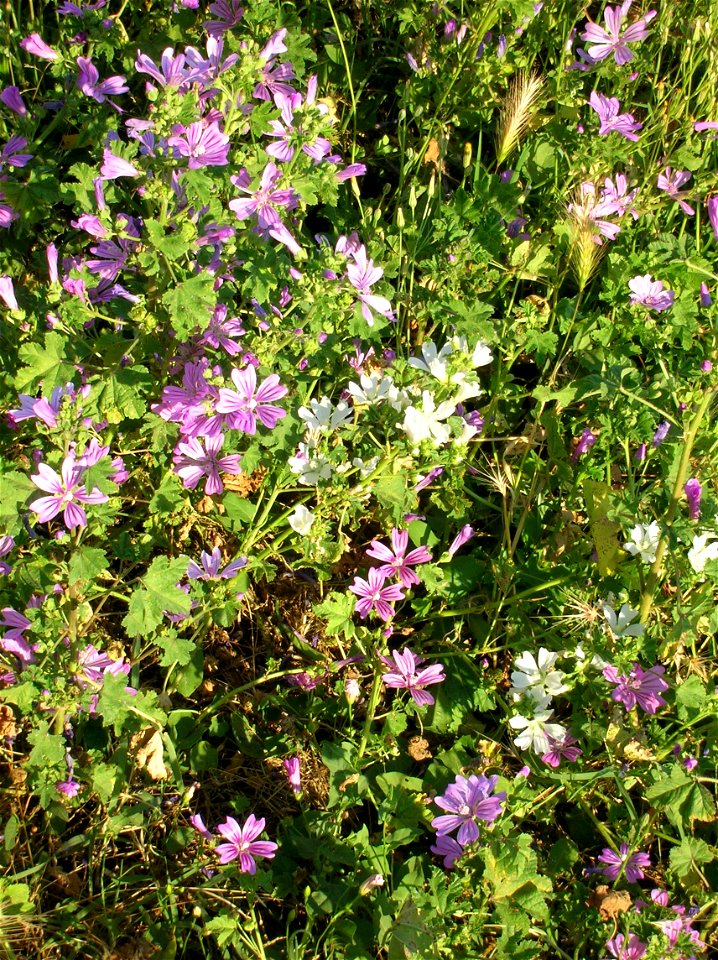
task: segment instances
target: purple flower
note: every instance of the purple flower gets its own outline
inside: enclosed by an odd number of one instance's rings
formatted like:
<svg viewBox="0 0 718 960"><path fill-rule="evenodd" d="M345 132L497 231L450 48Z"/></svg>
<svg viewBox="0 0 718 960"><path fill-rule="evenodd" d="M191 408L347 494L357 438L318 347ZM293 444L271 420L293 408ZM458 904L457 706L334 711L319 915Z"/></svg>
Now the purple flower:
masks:
<svg viewBox="0 0 718 960"><path fill-rule="evenodd" d="M221 132L216 121L206 124L202 121L198 121L185 128L180 125L174 128L174 135L168 138L168 144L175 147L182 156L189 158L188 169L196 169L206 166L224 166L228 164L229 137Z"/></svg>
<svg viewBox="0 0 718 960"><path fill-rule="evenodd" d="M129 89L124 76L118 75L110 77L99 83L99 73L89 58L78 57L76 61L80 69L77 81L77 86L85 95L94 99L99 103L105 102L108 97L127 93Z"/></svg>
<svg viewBox="0 0 718 960"><path fill-rule="evenodd" d="M706 207L710 223L716 240L718 241L718 195L712 196L706 198Z"/></svg>
<svg viewBox="0 0 718 960"><path fill-rule="evenodd" d="M380 660L391 669L383 674L382 679L386 686L395 689L408 689L413 700L420 706L429 706L434 704L434 698L422 688L445 681L443 664L438 663L419 669L426 659L415 654L406 646L401 653L397 650L393 651L390 657L380 656Z"/></svg>
<svg viewBox="0 0 718 960"><path fill-rule="evenodd" d="M377 569L386 577L396 576L404 586L408 588L420 582L420 577L409 567L431 561L431 556L424 546L411 550L407 555L406 551L408 544L408 531L404 530L392 529L391 534L392 549L374 540L366 552L367 556L383 561L383 565Z"/></svg>
<svg viewBox="0 0 718 960"><path fill-rule="evenodd" d="M601 200L612 204L616 213L621 216L630 211L634 220L638 218L638 213L632 206L638 191L636 187L629 192L627 178L624 174L616 173L614 179L606 178L604 182L604 187L601 193Z"/></svg>
<svg viewBox="0 0 718 960"><path fill-rule="evenodd" d="M100 171L102 180L112 180L122 177L136 177L140 175L140 172L134 165L120 157L116 156L112 151L106 148L103 153L103 162Z"/></svg>
<svg viewBox="0 0 718 960"><path fill-rule="evenodd" d="M629 281L628 285L632 293L630 299L631 303L638 304L660 312L668 309L674 304L675 294L673 290L666 290L662 281L652 279L651 274L636 276Z"/></svg>
<svg viewBox="0 0 718 960"><path fill-rule="evenodd" d="M19 42L20 47L30 54L43 59L52 60L58 59L60 55L45 43L43 39L36 33L32 33Z"/></svg>
<svg viewBox="0 0 718 960"><path fill-rule="evenodd" d="M183 479L183 484L186 489L195 489L201 478L206 475L205 492L208 496L219 494L225 489L219 471L235 475L241 474L240 456L235 454L222 457L218 456L224 442L224 437L221 433L215 436L204 437L204 448L200 439L192 438L186 442L178 442L173 458L176 473Z"/></svg>
<svg viewBox="0 0 718 960"><path fill-rule="evenodd" d="M220 38L223 33L236 27L244 14L245 9L239 5L239 0L217 0L208 7L208 11L218 19L204 22L203 26L210 37Z"/></svg>
<svg viewBox="0 0 718 960"><path fill-rule="evenodd" d="M11 552L15 545L15 542L13 537L9 535L0 536L0 558L6 556ZM12 569L9 564L1 560L0 561L0 574L5 575L9 574Z"/></svg>
<svg viewBox="0 0 718 960"><path fill-rule="evenodd" d="M627 844L621 843L618 853L609 848L604 848L597 860L606 866L598 869L608 880L615 881L622 872L630 884L644 878L644 869L651 866L650 856L646 853L637 852L629 855L629 848Z"/></svg>
<svg viewBox="0 0 718 960"><path fill-rule="evenodd" d="M475 529L470 525L466 523L461 529L448 548L448 553L451 558L458 550L475 535Z"/></svg>
<svg viewBox="0 0 718 960"><path fill-rule="evenodd" d="M658 426L655 431L650 445L654 448L658 448L665 440L670 430L670 423L667 421L662 421Z"/></svg>
<svg viewBox="0 0 718 960"><path fill-rule="evenodd" d="M11 110L20 116L25 117L28 112L21 95L18 86L9 86L0 91L0 101Z"/></svg>
<svg viewBox="0 0 718 960"><path fill-rule="evenodd" d="M375 267L371 259L367 260L366 248L362 245L351 254L354 262L348 264L346 269L349 282L357 291L363 317L370 327L374 322L373 310L387 317L392 317L391 303L387 298L371 293L371 287L384 275L381 268Z"/></svg>
<svg viewBox="0 0 718 960"><path fill-rule="evenodd" d="M234 185L250 196L231 200L228 205L239 219L243 220L256 215L260 231L268 234L278 241L288 246L290 250L299 249L296 242L282 222L277 208L284 208L288 211L295 209L298 205L299 196L293 189L274 189L282 174L274 163L270 162L264 169L258 189L254 191L249 190L249 178L241 175L231 178Z"/></svg>
<svg viewBox="0 0 718 960"><path fill-rule="evenodd" d="M435 844L430 847L430 851L443 858L444 867L448 869L453 869L455 863L464 854L464 849L453 837L444 834L437 835Z"/></svg>
<svg viewBox="0 0 718 960"><path fill-rule="evenodd" d="M22 168L33 158L32 154L18 152L23 150L27 145L27 139L23 137L13 136L7 143L0 152L0 168L5 165L17 168Z"/></svg>
<svg viewBox="0 0 718 960"><path fill-rule="evenodd" d="M640 960L646 952L647 947L639 939L635 934L630 934L628 938L619 933L614 938L610 939L606 942L606 947L611 955L616 960Z"/></svg>
<svg viewBox="0 0 718 960"><path fill-rule="evenodd" d="M701 307L709 307L712 303L712 299L709 288L705 282L702 282L700 288L700 303Z"/></svg>
<svg viewBox="0 0 718 960"><path fill-rule="evenodd" d="M435 798L434 802L443 810L449 811L449 814L438 816L432 820L432 827L436 829L439 836L449 834L458 827L457 842L463 847L476 841L480 835L477 819L491 824L501 813L507 793L503 792L492 795L498 780L498 776L471 775L468 779L458 774L454 782L447 787L443 795Z"/></svg>
<svg viewBox="0 0 718 960"><path fill-rule="evenodd" d="M139 51L135 63L135 68L138 73L144 73L149 75L161 86L177 87L181 89L187 82L189 71L184 54L179 54L175 57L173 49L168 47L163 51L159 68L149 57Z"/></svg>
<svg viewBox="0 0 718 960"><path fill-rule="evenodd" d="M690 478L686 483L684 489L688 503L689 509L689 520L698 520L700 517L700 504L702 489L700 482L695 478Z"/></svg>
<svg viewBox="0 0 718 960"><path fill-rule="evenodd" d="M618 703L622 703L628 712L638 704L646 713L654 714L658 708L666 703L660 694L670 687L662 678L665 668L659 665L654 666L645 671L638 663L634 663L629 673L619 675L615 667L610 665L604 668L602 673L605 679L617 687L611 692L611 698Z"/></svg>
<svg viewBox="0 0 718 960"><path fill-rule="evenodd" d="M391 604L395 601L405 599L400 584L384 586L385 578L376 567L368 571L368 580L357 577L349 589L360 598L356 603L355 610L363 620L373 610L385 622L391 619L395 611Z"/></svg>
<svg viewBox="0 0 718 960"><path fill-rule="evenodd" d="M0 276L0 298L5 304L9 310L13 311L18 309L18 303L14 291L13 281L11 277L3 275L4 276Z"/></svg>
<svg viewBox="0 0 718 960"><path fill-rule="evenodd" d="M629 113L619 114L620 106L620 101L616 97L608 98L594 90L589 97L589 104L598 114L600 122L599 135L605 135L611 132L615 132L632 141L638 141L637 131L642 129L642 124L636 122L633 116Z"/></svg>
<svg viewBox="0 0 718 960"><path fill-rule="evenodd" d="M95 487L91 493L87 493L85 486L81 484L82 468L77 466L74 456L68 454L63 461L60 475L46 464L41 462L38 466L38 473L30 478L34 484L42 490L48 492L50 496L40 498L30 503L30 509L37 514L39 523L46 523L62 511L65 525L69 531L78 526L85 527L87 523L87 518L84 510L76 503L95 504L107 502L109 497Z"/></svg>
<svg viewBox="0 0 718 960"><path fill-rule="evenodd" d="M242 557L229 563L220 572L221 554L219 547L214 547L211 554L202 550L199 565L194 560L190 560L188 567L188 575L190 579L199 580L232 579L247 563L247 557Z"/></svg>
<svg viewBox="0 0 718 960"><path fill-rule="evenodd" d="M585 428L573 451L570 458L571 463L577 463L580 457L585 453L595 444L596 438L590 429Z"/></svg>
<svg viewBox="0 0 718 960"><path fill-rule="evenodd" d="M76 797L80 790L80 784L71 778L66 781L58 782L55 785L57 791L68 798L72 798Z"/></svg>
<svg viewBox="0 0 718 960"><path fill-rule="evenodd" d="M692 216L695 214L695 210L686 202L682 198L686 192L680 192L680 188L691 179L692 175L689 171L674 171L668 166L663 173L658 175L657 182L658 189L667 193L670 197L678 202L683 212L687 215Z"/></svg>
<svg viewBox="0 0 718 960"><path fill-rule="evenodd" d="M257 389L256 368L250 364L242 370L233 369L231 375L236 391L226 388L219 388L219 399L215 405L215 409L218 413L227 414L226 420L229 427L251 435L255 435L257 420L270 430L274 428L279 420L286 415L286 411L270 402L285 396L289 390L279 382L278 374L270 374Z"/></svg>
<svg viewBox="0 0 718 960"><path fill-rule="evenodd" d="M548 737L549 745L549 750L541 756L541 760L553 768L558 768L564 759L570 762L575 762L582 753L580 749L575 746L578 741L566 733L562 740L556 740L552 737Z"/></svg>
<svg viewBox="0 0 718 960"><path fill-rule="evenodd" d="M215 852L219 857L220 864L225 864L239 857L241 872L255 874L256 870L255 857L273 858L278 847L275 842L255 840L265 828L265 818L257 819L250 813L242 828L234 818L228 817L225 822L217 827L218 832L227 839L227 843L220 844L215 848Z"/></svg>
<svg viewBox="0 0 718 960"><path fill-rule="evenodd" d="M591 45L587 51L592 61L600 61L613 54L615 61L619 66L624 65L633 59L633 53L626 44L644 40L647 35L647 24L656 16L656 11L649 11L645 16L629 26L621 33L622 22L631 5L631 0L627 0L619 6L606 7L604 15L605 29L589 19L580 38Z"/></svg>
<svg viewBox="0 0 718 960"><path fill-rule="evenodd" d="M206 840L210 841L214 838L213 834L209 831L204 823L202 816L198 814L194 814L189 817L190 822L195 830Z"/></svg>
<svg viewBox="0 0 718 960"><path fill-rule="evenodd" d="M301 783L300 760L296 757L288 758L283 761L283 767L287 776L289 784L295 795L301 794Z"/></svg>

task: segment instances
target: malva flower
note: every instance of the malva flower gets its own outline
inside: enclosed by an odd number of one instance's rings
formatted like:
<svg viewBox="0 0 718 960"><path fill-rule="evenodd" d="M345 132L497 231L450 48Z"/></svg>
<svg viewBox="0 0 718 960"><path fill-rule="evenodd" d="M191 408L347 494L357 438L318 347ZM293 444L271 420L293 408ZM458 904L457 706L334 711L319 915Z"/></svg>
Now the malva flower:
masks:
<svg viewBox="0 0 718 960"><path fill-rule="evenodd" d="M234 475L241 474L241 459L239 455L234 454L223 457L218 456L224 442L224 435L220 433L218 435L204 437L204 448L200 439L194 438L178 443L173 456L175 471L183 480L183 484L186 489L195 489L201 478L206 475L205 492L208 496L219 494L225 489L220 476L220 471Z"/></svg>
<svg viewBox="0 0 718 960"><path fill-rule="evenodd" d="M352 584L348 589L359 597L355 605L355 610L364 620L372 610L385 622L389 621L394 614L393 601L405 599L400 584L385 585L385 577L375 568L368 570L368 578L365 580L357 576Z"/></svg>
<svg viewBox="0 0 718 960"><path fill-rule="evenodd" d="M582 433L571 455L570 460L571 463L577 463L580 457L585 453L595 444L596 438L590 428L585 428Z"/></svg>
<svg viewBox="0 0 718 960"><path fill-rule="evenodd" d="M188 169L196 169L207 166L224 166L228 164L229 137L220 130L217 121L207 124L202 121L198 121L186 127L179 125L173 128L175 135L168 137L168 144L176 149L181 156L189 158Z"/></svg>
<svg viewBox="0 0 718 960"><path fill-rule="evenodd" d="M447 552L448 552L449 557L453 557L456 552L475 535L476 530L469 524L465 524L461 529L450 545Z"/></svg>
<svg viewBox="0 0 718 960"><path fill-rule="evenodd" d="M694 536L691 547L687 555L688 560L693 570L698 573L703 573L706 563L711 562L718 559L718 542L717 535L712 532L706 532L699 535Z"/></svg>
<svg viewBox="0 0 718 960"><path fill-rule="evenodd" d="M52 60L58 59L60 55L48 45L45 42L37 33L33 33L20 41L19 46L28 53L43 59Z"/></svg>
<svg viewBox="0 0 718 960"><path fill-rule="evenodd" d="M634 934L630 934L628 938L619 933L613 938L608 940L605 945L612 957L616 960L640 960L646 954L647 946Z"/></svg>
<svg viewBox="0 0 718 960"><path fill-rule="evenodd" d="M9 86L0 91L0 101L11 110L21 117L25 117L28 112L19 89L17 86Z"/></svg>
<svg viewBox="0 0 718 960"><path fill-rule="evenodd" d="M546 699L537 704L533 716L529 718L522 715L512 716L509 720L509 724L513 729L522 731L515 739L516 746L523 751L530 748L537 754L541 755L549 752L551 743L565 740L567 731L561 724L548 722L553 714L552 710L544 709L550 700Z"/></svg>
<svg viewBox="0 0 718 960"><path fill-rule="evenodd" d="M422 668L421 664L425 663L425 659L413 653L408 647L404 647L402 653L397 650L392 652L390 657L381 656L380 660L390 669L382 675L382 680L387 687L398 689L407 689L415 703L419 706L429 706L435 703L433 696L425 691L424 687L445 681L443 664L437 663Z"/></svg>
<svg viewBox="0 0 718 960"><path fill-rule="evenodd" d="M628 674L619 674L616 668L611 665L605 667L602 672L605 679L610 683L615 685L615 689L611 692L611 698L618 703L622 703L627 712L638 706L647 713L654 714L660 706L665 706L666 702L660 694L670 687L662 678L665 671L664 666L656 665L645 671L638 663L634 663Z"/></svg>
<svg viewBox="0 0 718 960"><path fill-rule="evenodd" d="M718 195L706 197L706 209L715 239L718 241Z"/></svg>
<svg viewBox="0 0 718 960"><path fill-rule="evenodd" d="M96 487L89 494L81 482L83 470L77 466L74 456L68 454L63 461L60 474L44 463L38 464L38 473L30 477L34 484L42 490L48 492L50 496L42 497L30 503L30 509L37 514L38 522L46 523L62 512L65 525L69 531L78 526L85 527L87 523L87 517L83 508L77 503L96 504L107 502L109 498Z"/></svg>
<svg viewBox="0 0 718 960"><path fill-rule="evenodd" d="M680 192L680 188L691 179L692 175L690 171L674 171L668 166L663 173L658 175L657 182L658 189L667 193L669 197L677 201L682 210L686 215L691 216L695 215L695 211L683 198L686 192Z"/></svg>
<svg viewBox="0 0 718 960"><path fill-rule="evenodd" d="M506 792L493 793L498 781L498 776L471 775L469 779L457 774L454 783L447 787L443 795L435 798L434 803L449 813L434 818L431 823L438 835L443 836L451 833L458 828L456 840L462 848L480 838L477 820L488 823L492 822L501 814Z"/></svg>
<svg viewBox="0 0 718 960"><path fill-rule="evenodd" d="M639 611L632 609L626 602L622 606L617 614L612 605L608 603L605 603L600 607L607 622L611 635L616 639L625 636L631 636L635 637L642 636L645 631L645 625L640 622L635 623L633 622L639 615Z"/></svg>
<svg viewBox="0 0 718 960"><path fill-rule="evenodd" d="M245 12L245 8L239 5L239 0L217 0L208 7L209 13L213 14L217 19L204 22L203 26L210 37L220 38L224 32L235 29Z"/></svg>
<svg viewBox="0 0 718 960"><path fill-rule="evenodd" d="M0 277L0 298L9 310L13 311L18 309L18 303L14 291L13 281L11 277L4 275Z"/></svg>
<svg viewBox="0 0 718 960"><path fill-rule="evenodd" d="M383 561L383 565L378 570L386 577L396 576L407 589L421 582L419 576L409 567L431 561L431 555L423 545L406 553L408 542L408 530L391 529L391 549L377 541L373 541L366 552L367 556Z"/></svg>
<svg viewBox="0 0 718 960"><path fill-rule="evenodd" d="M621 843L618 853L609 848L604 848L597 860L606 866L597 870L608 879L614 882L622 872L628 882L632 883L644 878L644 869L651 866L650 856L646 853L638 852L629 855L629 848L627 844Z"/></svg>
<svg viewBox="0 0 718 960"><path fill-rule="evenodd" d="M135 63L136 72L149 75L161 86L177 87L181 93L186 91L182 89L187 83L189 71L184 54L179 54L175 57L173 48L168 47L163 51L159 68L149 57L139 51Z"/></svg>
<svg viewBox="0 0 718 960"><path fill-rule="evenodd" d="M642 130L642 124L636 122L632 114L628 113L620 114L620 101L614 97L610 98L592 91L588 103L597 112L600 122L599 135L606 135L611 132L615 132L628 139L635 142L639 139L636 131Z"/></svg>
<svg viewBox="0 0 718 960"><path fill-rule="evenodd" d="M128 161L115 155L112 151L106 148L103 153L103 162L100 170L101 180L112 180L122 177L136 177L140 175L140 171L132 164Z"/></svg>
<svg viewBox="0 0 718 960"><path fill-rule="evenodd" d="M655 431L650 445L654 448L658 448L665 440L670 430L670 423L667 421L662 421L658 426Z"/></svg>
<svg viewBox="0 0 718 960"><path fill-rule="evenodd" d="M691 478L685 483L684 490L688 503L690 520L698 520L700 517L700 504L702 492L702 487L697 478Z"/></svg>
<svg viewBox="0 0 718 960"><path fill-rule="evenodd" d="M628 285L632 292L630 299L632 304L638 304L660 312L668 309L673 305L675 297L674 291L665 289L663 282L659 280L653 280L649 274L641 276L636 276L629 281Z"/></svg>
<svg viewBox="0 0 718 960"><path fill-rule="evenodd" d="M32 154L19 152L26 148L28 142L26 138L18 136L12 136L0 152L0 170L4 166L19 168L25 167L28 162L33 158Z"/></svg>
<svg viewBox="0 0 718 960"><path fill-rule="evenodd" d="M219 398L215 405L217 413L225 414L227 426L251 435L255 434L258 420L270 430L274 428L279 420L286 416L286 411L270 402L286 396L288 388L280 383L278 374L270 374L257 388L257 376L255 367L250 364L243 369L233 369L231 375L236 391L223 387L219 388Z"/></svg>
<svg viewBox="0 0 718 960"><path fill-rule="evenodd" d="M550 652L545 648L541 647L538 652L538 662L532 653L525 652L515 659L514 666L519 669L511 673L512 691L516 698L527 695L537 702L565 692L569 689L563 682L565 675L562 671L553 669L559 654Z"/></svg>
<svg viewBox="0 0 718 960"><path fill-rule="evenodd" d="M567 733L566 733L562 741L556 741L549 737L549 750L541 756L541 760L548 765L555 769L559 767L564 759L570 762L575 762L582 753L581 749L575 746L578 741Z"/></svg>
<svg viewBox="0 0 718 960"><path fill-rule="evenodd" d="M219 547L214 547L211 554L203 550L200 557L200 565L191 559L188 566L188 577L192 580L232 579L248 562L246 557L241 557L231 562L221 569L221 553Z"/></svg>
<svg viewBox="0 0 718 960"><path fill-rule="evenodd" d="M621 32L622 23L631 5L632 0L627 0L619 6L606 7L604 14L605 29L589 19L580 38L592 45L586 50L592 61L599 61L613 55L616 63L621 66L629 62L635 56L626 44L643 41L647 35L647 25L656 16L656 11L651 11Z"/></svg>
<svg viewBox="0 0 718 960"><path fill-rule="evenodd" d="M260 841L256 839L265 828L265 818L257 819L250 813L242 828L234 818L228 816L224 823L218 825L217 830L229 842L220 844L215 848L215 852L218 856L220 864L226 864L239 857L241 872L254 875L256 871L255 857L274 858L278 845L270 841Z"/></svg>
<svg viewBox="0 0 718 960"><path fill-rule="evenodd" d="M99 73L90 58L78 57L76 61L80 69L77 81L77 85L81 92L100 103L105 102L109 97L127 93L129 89L126 83L126 77L121 75L112 76L103 81L99 82ZM112 101L108 101L114 107Z"/></svg>
<svg viewBox="0 0 718 960"><path fill-rule="evenodd" d="M431 852L439 856L443 857L443 864L446 869L453 869L456 862L464 853L464 849L451 835L442 834L437 836L435 844L430 847Z"/></svg>
<svg viewBox="0 0 718 960"><path fill-rule="evenodd" d="M374 311L390 319L393 315L390 301L385 297L371 293L371 288L383 275L383 269L376 267L371 259L367 259L365 247L362 245L353 255L354 262L347 265L346 272L350 283L357 291L363 317L369 327L374 325Z"/></svg>
<svg viewBox="0 0 718 960"><path fill-rule="evenodd" d="M288 758L283 761L283 767L287 777L290 787L297 797L301 792L301 779L300 760L296 757Z"/></svg>
<svg viewBox="0 0 718 960"><path fill-rule="evenodd" d="M656 559L656 554L661 538L661 528L657 521L652 521L649 525L639 524L635 525L630 532L630 540L624 544L624 549L633 556L640 555L641 560L646 563L653 563Z"/></svg>

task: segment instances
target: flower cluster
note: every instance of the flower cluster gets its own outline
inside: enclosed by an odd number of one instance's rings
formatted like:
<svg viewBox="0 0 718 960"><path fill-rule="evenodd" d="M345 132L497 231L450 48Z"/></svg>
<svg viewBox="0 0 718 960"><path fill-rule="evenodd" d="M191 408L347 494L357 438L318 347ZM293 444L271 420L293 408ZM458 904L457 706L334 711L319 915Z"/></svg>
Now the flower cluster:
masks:
<svg viewBox="0 0 718 960"><path fill-rule="evenodd" d="M435 798L434 803L448 813L435 817L432 821L432 826L437 832L436 842L431 848L432 852L444 858L444 866L450 869L462 854L465 847L476 842L480 835L478 821L490 824L502 813L506 792L493 793L498 782L498 776L471 775L467 778L461 775L457 775L454 782L447 787L444 794ZM457 830L455 838L450 835Z"/></svg>
<svg viewBox="0 0 718 960"><path fill-rule="evenodd" d="M382 561L381 566L370 568L367 581L357 576L349 589L360 598L356 603L355 610L364 620L372 610L385 622L394 616L393 602L404 598L401 587L409 588L421 582L413 566L431 561L431 556L424 546L408 551L408 531L394 528L391 533L391 548L377 541L373 541L366 552L368 556ZM384 586L387 578L394 578L400 582Z"/></svg>

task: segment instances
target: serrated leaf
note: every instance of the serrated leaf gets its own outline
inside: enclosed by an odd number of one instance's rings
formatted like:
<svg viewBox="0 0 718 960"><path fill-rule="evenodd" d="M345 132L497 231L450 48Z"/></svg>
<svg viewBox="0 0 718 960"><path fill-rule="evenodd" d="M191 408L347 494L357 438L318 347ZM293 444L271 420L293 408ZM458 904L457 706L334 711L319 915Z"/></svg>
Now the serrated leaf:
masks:
<svg viewBox="0 0 718 960"><path fill-rule="evenodd" d="M680 845L672 848L669 855L671 870L681 879L700 874L700 867L711 862L714 858L710 848L706 842L699 838L689 837L684 837Z"/></svg>
<svg viewBox="0 0 718 960"><path fill-rule="evenodd" d="M189 663L195 650L197 649L196 644L189 638L178 637L175 631L161 634L156 641L157 645L163 652L160 665L166 667L177 665L183 666Z"/></svg>
<svg viewBox="0 0 718 960"><path fill-rule="evenodd" d="M656 808L664 810L667 817L679 830L684 831L687 822L692 820L709 821L715 819L715 805L710 793L680 766L676 764L672 768L670 776L662 778L648 787L645 793L646 798L653 803Z"/></svg>
<svg viewBox="0 0 718 960"><path fill-rule="evenodd" d="M187 614L191 607L191 599L176 584L187 572L187 559L183 557L172 560L164 556L155 559L145 575L141 580L142 586L137 588L130 597L128 613L123 620L123 624L130 638L152 632L162 621L165 612L176 614Z"/></svg>
<svg viewBox="0 0 718 960"><path fill-rule="evenodd" d="M146 413L147 403L143 394L153 385L152 377L144 366L134 366L119 369L112 375L93 385L92 402L99 416L114 424L120 423L125 419L140 419Z"/></svg>
<svg viewBox="0 0 718 960"><path fill-rule="evenodd" d="M217 296L214 290L214 278L207 273L202 272L174 286L163 296L162 301L170 316L173 327L179 339L185 339L197 329L205 330L216 302Z"/></svg>
<svg viewBox="0 0 718 960"><path fill-rule="evenodd" d="M25 365L16 374L14 384L18 392L33 392L31 388L42 382L44 396L48 396L57 385L63 385L72 379L76 372L74 364L68 361L65 356L65 346L70 341L54 332L50 332L45 335L43 344L33 343L24 344L19 351L19 358Z"/></svg>
<svg viewBox="0 0 718 960"><path fill-rule="evenodd" d="M171 261L176 261L186 254L190 244L190 238L184 229L178 233L177 232L166 234L163 226L155 220L145 220L144 225L152 245Z"/></svg>
<svg viewBox="0 0 718 960"><path fill-rule="evenodd" d="M108 561L105 552L99 548L82 546L74 552L70 560L68 581L71 586L79 581L89 582L108 568Z"/></svg>
<svg viewBox="0 0 718 960"><path fill-rule="evenodd" d="M326 633L332 636L343 635L347 640L356 637L356 630L352 619L355 603L354 595L332 591L323 603L314 606L314 612L326 620Z"/></svg>
<svg viewBox="0 0 718 960"><path fill-rule="evenodd" d="M23 526L21 516L29 496L33 493L41 493L27 475L15 471L11 471L0 477L0 529L3 533L15 536L19 533Z"/></svg>

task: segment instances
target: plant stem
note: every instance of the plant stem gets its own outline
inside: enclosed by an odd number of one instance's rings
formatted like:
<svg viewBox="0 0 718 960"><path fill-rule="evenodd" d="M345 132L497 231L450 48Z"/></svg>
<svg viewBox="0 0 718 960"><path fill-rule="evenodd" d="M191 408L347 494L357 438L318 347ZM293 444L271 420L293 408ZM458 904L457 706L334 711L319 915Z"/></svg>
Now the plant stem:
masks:
<svg viewBox="0 0 718 960"><path fill-rule="evenodd" d="M361 742L358 750L357 757L361 758L365 753L372 725L375 715L380 693L382 676L378 671L374 677L365 719Z"/></svg>

